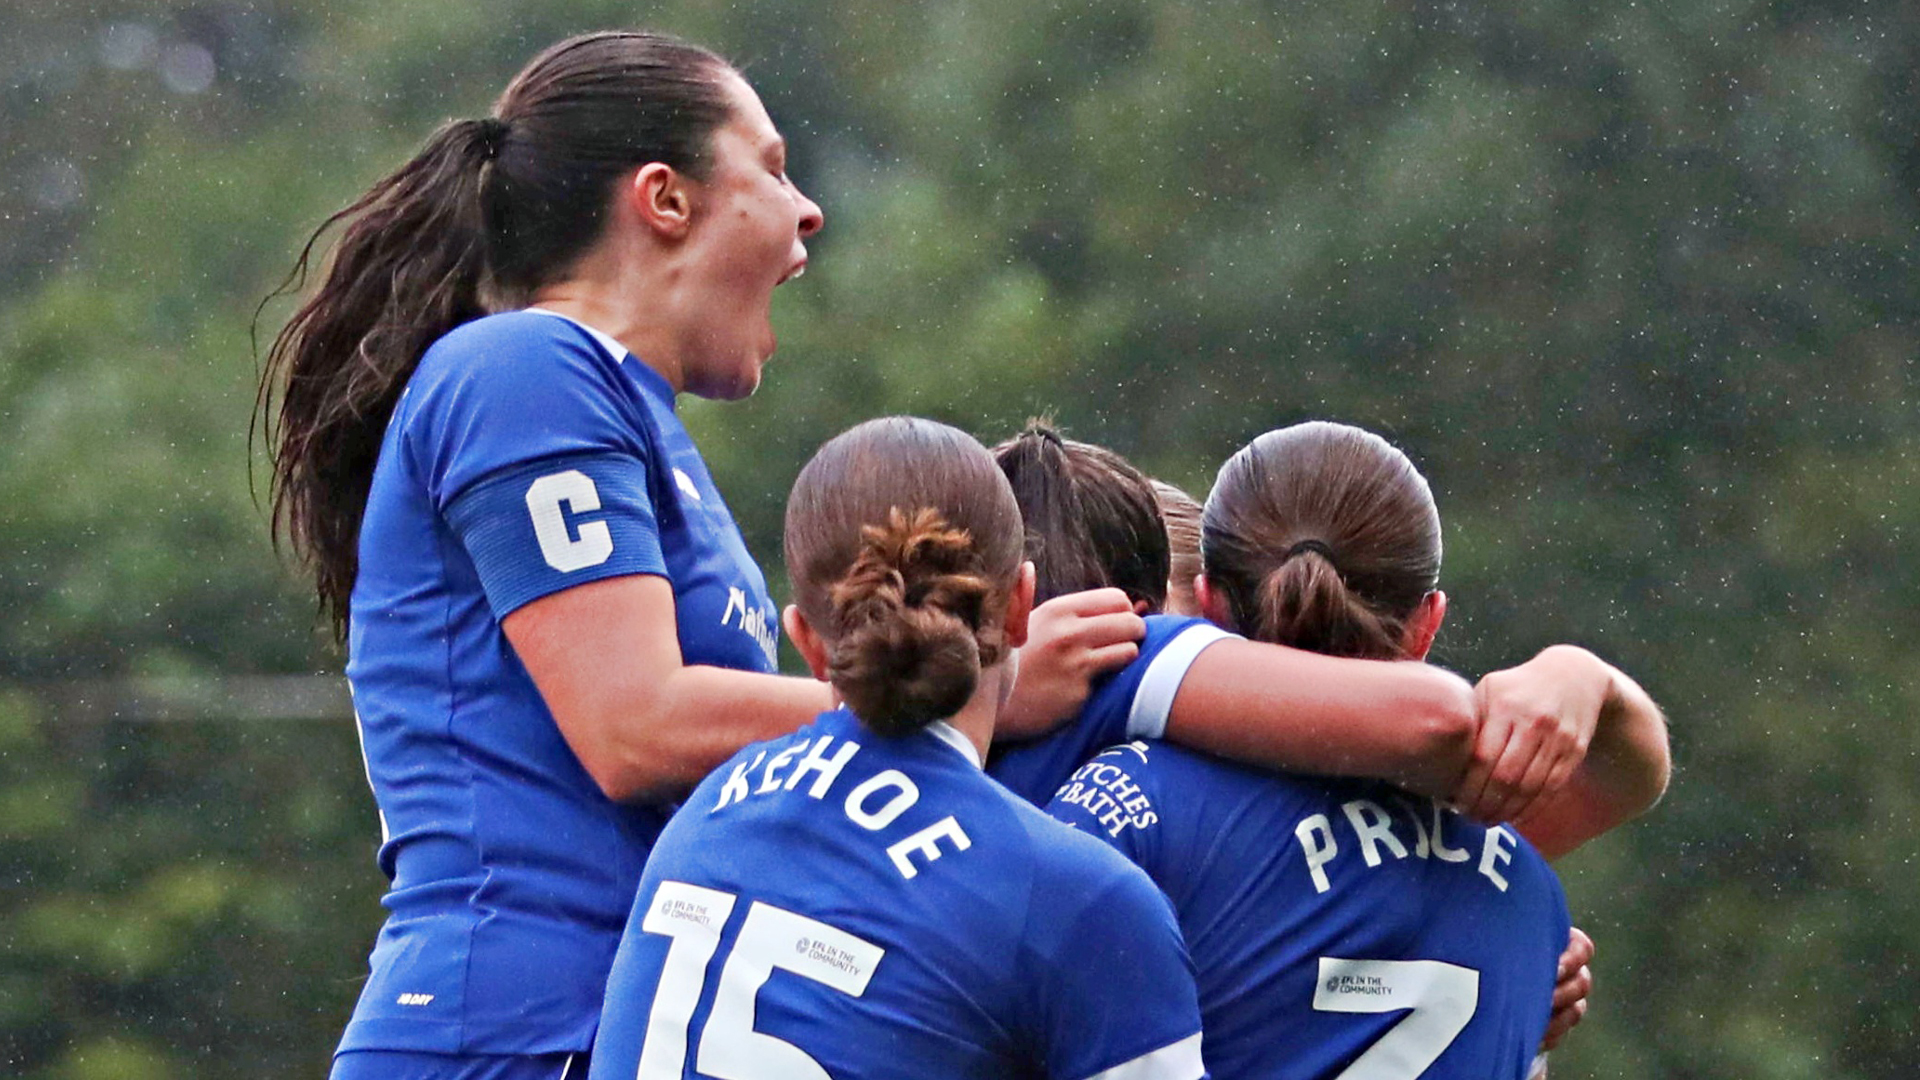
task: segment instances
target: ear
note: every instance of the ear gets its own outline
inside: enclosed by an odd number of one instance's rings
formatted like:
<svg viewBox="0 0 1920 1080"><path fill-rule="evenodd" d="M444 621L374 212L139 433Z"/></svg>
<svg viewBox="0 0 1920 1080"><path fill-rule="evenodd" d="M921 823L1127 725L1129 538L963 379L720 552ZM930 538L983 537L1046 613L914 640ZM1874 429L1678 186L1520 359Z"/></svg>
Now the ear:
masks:
<svg viewBox="0 0 1920 1080"><path fill-rule="evenodd" d="M1231 611L1224 594L1214 588L1206 574L1202 573L1196 576L1194 583L1195 596L1201 615L1221 628L1237 632L1232 619Z"/></svg>
<svg viewBox="0 0 1920 1080"><path fill-rule="evenodd" d="M796 605L789 604L782 613L782 626L817 680L824 682L828 681L828 659L825 645Z"/></svg>
<svg viewBox="0 0 1920 1080"><path fill-rule="evenodd" d="M679 239L685 236L691 226L693 196L687 177L664 163L652 162L638 168L625 190L628 204L639 221L655 234L667 239Z"/></svg>
<svg viewBox="0 0 1920 1080"><path fill-rule="evenodd" d="M1447 602L1445 594L1440 589L1426 593L1406 622L1402 644L1409 657L1415 660L1425 660L1444 618Z"/></svg>
<svg viewBox="0 0 1920 1080"><path fill-rule="evenodd" d="M1034 564L1030 561L1022 563L1016 583L1010 595L1003 624L1008 646L1018 649L1028 641L1030 620L1037 588L1037 577Z"/></svg>

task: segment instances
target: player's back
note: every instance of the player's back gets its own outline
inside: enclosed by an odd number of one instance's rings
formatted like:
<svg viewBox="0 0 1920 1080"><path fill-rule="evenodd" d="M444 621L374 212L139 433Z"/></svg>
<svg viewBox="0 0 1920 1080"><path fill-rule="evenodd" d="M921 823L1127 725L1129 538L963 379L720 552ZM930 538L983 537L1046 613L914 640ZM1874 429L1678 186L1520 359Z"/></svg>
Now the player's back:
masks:
<svg viewBox="0 0 1920 1080"><path fill-rule="evenodd" d="M1118 1066L1138 1067L1141 1078L1200 1076L1197 1002L1171 910L1143 875L1101 845L1068 831L986 779L960 733L943 724L904 738L877 737L840 711L787 738L748 748L702 783L665 830L648 864L612 976L591 1072L595 1080L686 1076L989 1077L1023 1071L1078 1080Z"/></svg>
<svg viewBox="0 0 1920 1080"><path fill-rule="evenodd" d="M1283 1080L1498 1080L1525 1076L1548 1019L1557 959L1567 940L1568 918L1560 883L1538 854L1507 827L1486 828L1381 782L1265 774L1165 744L1134 743L1107 751L1078 770L1048 808L1056 816L1106 841L1144 867L1173 901L1198 974L1209 1065L1219 1077Z"/></svg>

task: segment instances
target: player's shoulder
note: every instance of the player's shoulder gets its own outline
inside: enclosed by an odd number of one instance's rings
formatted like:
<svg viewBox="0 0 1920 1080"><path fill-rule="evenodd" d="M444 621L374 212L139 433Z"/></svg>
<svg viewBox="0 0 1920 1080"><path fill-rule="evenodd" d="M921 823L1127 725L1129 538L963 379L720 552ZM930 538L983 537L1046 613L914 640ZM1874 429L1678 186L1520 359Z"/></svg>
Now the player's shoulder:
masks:
<svg viewBox="0 0 1920 1080"><path fill-rule="evenodd" d="M615 359L580 326L560 317L533 311L513 311L486 316L466 323L442 336L428 348L414 377L414 386L425 390L472 386L513 392L534 390L569 372L590 375L613 365Z"/></svg>
<svg viewBox="0 0 1920 1080"><path fill-rule="evenodd" d="M1145 631L1140 655L1145 656L1183 640L1196 644L1236 636L1203 618L1160 613L1145 616Z"/></svg>
<svg viewBox="0 0 1920 1080"><path fill-rule="evenodd" d="M1157 891L1139 868L1108 845L1068 825L1042 810L1008 793L1003 801L1015 818L1031 850L1037 894L1091 896L1116 887L1124 891L1142 885L1156 896Z"/></svg>

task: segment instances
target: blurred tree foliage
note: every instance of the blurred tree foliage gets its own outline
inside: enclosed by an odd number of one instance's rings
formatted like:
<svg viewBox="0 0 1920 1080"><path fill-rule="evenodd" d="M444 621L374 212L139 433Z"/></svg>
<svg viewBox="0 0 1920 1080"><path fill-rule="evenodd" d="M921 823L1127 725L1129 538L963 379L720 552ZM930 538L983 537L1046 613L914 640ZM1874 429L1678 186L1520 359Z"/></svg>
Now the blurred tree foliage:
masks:
<svg viewBox="0 0 1920 1080"><path fill-rule="evenodd" d="M674 0L643 10L605 0L508 0L482 11L450 0L110 0L88 5L18 0L0 11L0 582L0 1062L0 1072L37 1079L319 1075L355 992L378 916L373 821L349 722L120 724L67 717L46 693L83 679L337 670L302 587L275 560L249 489L250 319L310 227L404 157L439 119L477 114L532 51L565 33L640 20L712 44L743 62L793 143L793 173L828 213L807 278L779 294L780 353L753 402L685 409L756 551L775 564L782 496L807 452L850 421L895 410L946 418L993 440L1041 410L1199 493L1230 450L1268 426L1323 415L1385 431L1427 467L1449 526L1447 662L1477 673L1561 638L1589 643L1639 675L1672 713L1679 768L1667 805L1562 865L1579 920L1601 943L1594 1014L1556 1058L1556 1076L1894 1078L1920 1074L1911 961L1920 951L1912 866L1920 840L1914 575L1904 563L1920 520L1920 425L1913 408L1920 337L1920 24L1903 5L1743 0L1352 3Z"/></svg>

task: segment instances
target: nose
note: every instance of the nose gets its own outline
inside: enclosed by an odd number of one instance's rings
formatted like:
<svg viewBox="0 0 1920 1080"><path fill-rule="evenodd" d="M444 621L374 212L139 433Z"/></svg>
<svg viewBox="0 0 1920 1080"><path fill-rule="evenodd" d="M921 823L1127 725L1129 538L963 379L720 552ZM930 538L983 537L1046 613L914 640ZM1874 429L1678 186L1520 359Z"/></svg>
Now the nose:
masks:
<svg viewBox="0 0 1920 1080"><path fill-rule="evenodd" d="M799 235L803 238L811 237L821 229L824 222L824 216L820 207L795 187L794 194L800 209L798 224Z"/></svg>

